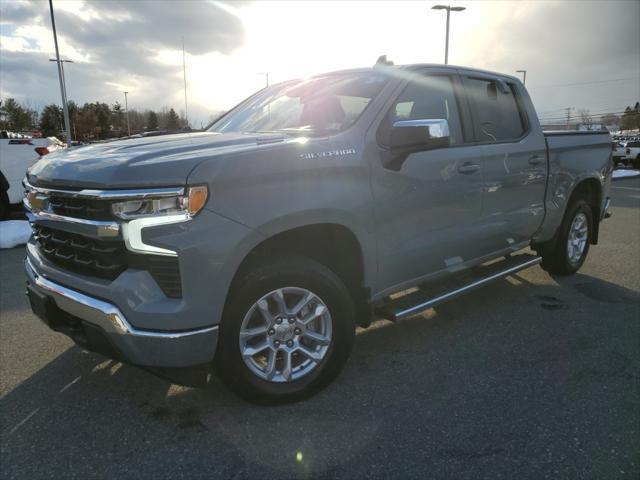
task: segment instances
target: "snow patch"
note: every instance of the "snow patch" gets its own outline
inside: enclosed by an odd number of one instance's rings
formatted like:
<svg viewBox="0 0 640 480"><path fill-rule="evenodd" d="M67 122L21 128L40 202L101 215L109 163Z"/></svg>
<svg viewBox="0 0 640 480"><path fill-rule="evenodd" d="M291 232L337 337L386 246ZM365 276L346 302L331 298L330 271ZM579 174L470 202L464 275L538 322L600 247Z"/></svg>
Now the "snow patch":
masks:
<svg viewBox="0 0 640 480"><path fill-rule="evenodd" d="M28 240L31 234L31 229L28 221L24 220L11 220L0 222L0 249L11 248L21 244L25 244Z"/></svg>
<svg viewBox="0 0 640 480"><path fill-rule="evenodd" d="M634 170L618 169L613 171L613 179L622 178L626 178L640 176L640 170Z"/></svg>

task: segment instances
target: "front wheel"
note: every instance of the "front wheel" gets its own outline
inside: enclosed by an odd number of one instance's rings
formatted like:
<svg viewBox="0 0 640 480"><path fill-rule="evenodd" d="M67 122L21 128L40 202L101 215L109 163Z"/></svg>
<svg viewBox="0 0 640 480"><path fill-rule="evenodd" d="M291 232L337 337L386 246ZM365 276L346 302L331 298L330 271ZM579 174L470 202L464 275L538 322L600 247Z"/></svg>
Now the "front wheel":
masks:
<svg viewBox="0 0 640 480"><path fill-rule="evenodd" d="M262 403L279 403L301 399L314 393L329 383L339 372L350 354L355 334L355 319L353 302L344 284L332 271L311 259L297 257L271 262L255 269L236 285L227 305L221 326L215 362L216 372L230 388L247 400Z"/></svg>
<svg viewBox="0 0 640 480"><path fill-rule="evenodd" d="M563 275L573 274L578 271L586 259L593 234L593 216L591 207L584 199L578 198L570 204L560 227L554 239L542 249L542 268L551 273Z"/></svg>

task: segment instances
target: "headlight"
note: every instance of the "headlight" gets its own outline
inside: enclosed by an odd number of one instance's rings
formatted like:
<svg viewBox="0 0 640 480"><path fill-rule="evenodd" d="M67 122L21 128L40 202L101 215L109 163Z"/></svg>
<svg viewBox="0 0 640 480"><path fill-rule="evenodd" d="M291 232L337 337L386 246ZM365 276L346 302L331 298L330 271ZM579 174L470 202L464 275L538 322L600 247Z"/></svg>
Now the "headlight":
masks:
<svg viewBox="0 0 640 480"><path fill-rule="evenodd" d="M188 188L186 194L160 198L149 198L121 201L113 203L111 207L112 211L115 216L124 220L130 220L144 217L174 215L183 215L194 216L203 208L208 198L208 190L207 186L194 186Z"/></svg>

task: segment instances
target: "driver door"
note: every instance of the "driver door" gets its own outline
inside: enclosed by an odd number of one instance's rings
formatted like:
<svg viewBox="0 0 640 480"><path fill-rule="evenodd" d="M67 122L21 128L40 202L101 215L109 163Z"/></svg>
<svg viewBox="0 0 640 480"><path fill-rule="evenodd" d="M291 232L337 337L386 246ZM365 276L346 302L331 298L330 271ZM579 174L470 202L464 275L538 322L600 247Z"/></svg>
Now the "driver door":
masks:
<svg viewBox="0 0 640 480"><path fill-rule="evenodd" d="M449 146L433 148L408 154L400 164L391 169L383 165L385 155L389 155L389 145L380 144L379 130L376 139L369 139L370 152L377 151L377 160L372 163L372 181L378 242L379 292L415 284L417 280L441 271L461 269L464 263L482 255L485 249L475 241L481 236L482 157L479 149L467 144L472 132L468 128L468 108L465 100L458 95L463 89L458 78L448 70L441 72L434 69L410 73L411 77L378 125L383 128L399 120L447 120L450 133Z"/></svg>

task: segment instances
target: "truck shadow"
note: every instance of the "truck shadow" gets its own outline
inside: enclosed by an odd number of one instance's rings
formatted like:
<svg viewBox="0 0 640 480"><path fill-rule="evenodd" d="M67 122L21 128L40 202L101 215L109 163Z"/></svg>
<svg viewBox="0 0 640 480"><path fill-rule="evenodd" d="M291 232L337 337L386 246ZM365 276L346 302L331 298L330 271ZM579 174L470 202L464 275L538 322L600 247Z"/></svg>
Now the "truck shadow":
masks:
<svg viewBox="0 0 640 480"><path fill-rule="evenodd" d="M237 398L214 378L207 389L180 388L145 372L72 347L1 398L4 473L28 472L30 468L17 453L21 448L41 452L41 462L54 462L70 452L85 456L85 463L101 468L103 451L124 458L127 445L144 440L145 463L171 452L170 445L180 444L180 451L204 452L200 465L225 465L225 471L261 472L268 476L316 474L332 475L356 455L374 454L379 438L393 436L398 421L413 429L413 419L425 428L425 447L435 459L466 462L485 456L501 455L508 448L509 438L485 430L483 421L462 425L449 424L449 416L454 413L464 418L498 416L503 422L526 422L548 408L562 408L562 401L554 388L585 388L591 383L622 376L629 382L628 359L580 330L580 322L587 321L584 306L605 312L612 306L633 307L617 321L634 321L633 305L640 305L640 293L593 277L580 274L542 285L532 283L523 275L513 276L421 315L392 325L382 320L357 335L353 356L338 379L318 395L300 403L269 408L252 405ZM462 436L481 446L469 449L442 432L448 429L463 431ZM522 394L515 386L544 381L551 385L535 393L527 386ZM283 460L270 455L274 448L292 455ZM558 379L549 378L561 362L564 374ZM19 423L33 411L37 412L24 424ZM51 438L65 439L59 444L51 445Z"/></svg>

